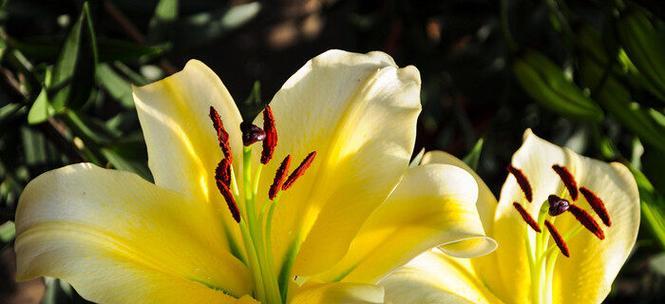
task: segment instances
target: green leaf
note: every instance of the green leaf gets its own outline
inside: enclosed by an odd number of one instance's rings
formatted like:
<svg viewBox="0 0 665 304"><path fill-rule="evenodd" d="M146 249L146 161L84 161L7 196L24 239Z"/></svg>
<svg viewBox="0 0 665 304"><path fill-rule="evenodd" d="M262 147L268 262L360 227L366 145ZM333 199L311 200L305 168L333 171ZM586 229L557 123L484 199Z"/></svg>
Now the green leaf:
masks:
<svg viewBox="0 0 665 304"><path fill-rule="evenodd" d="M25 113L25 109L24 104L14 103L10 103L1 107L0 108L0 125L1 125L7 122L24 113Z"/></svg>
<svg viewBox="0 0 665 304"><path fill-rule="evenodd" d="M165 41L169 40L167 37L169 32L173 30L173 24L178 16L178 0L160 0L156 5L153 17L150 21L148 35L148 41Z"/></svg>
<svg viewBox="0 0 665 304"><path fill-rule="evenodd" d="M261 9L261 4L257 1L206 12L203 12L182 18L175 21L168 25L164 38L161 37L157 40L150 41L162 41L167 40L172 41L175 49L183 49L204 44L220 37L236 29L250 21L257 16Z"/></svg>
<svg viewBox="0 0 665 304"><path fill-rule="evenodd" d="M629 169L635 178L638 187L641 203L642 217L646 226L652 231L653 235L659 243L662 248L665 249L665 198L660 195L646 176L639 170L629 163L624 163Z"/></svg>
<svg viewBox="0 0 665 304"><path fill-rule="evenodd" d="M646 198L641 194L642 203L641 204L641 208L643 217L647 225L650 229L656 238L662 248L665 249L665 212L662 207L657 203L652 200L653 196L647 194ZM662 200L660 203L662 204Z"/></svg>
<svg viewBox="0 0 665 304"><path fill-rule="evenodd" d="M647 108L634 101L630 91L612 75L606 75L606 70L594 61L583 56L581 63L581 78L583 83L588 87L595 90L594 96L604 109L608 111L613 117L639 137L643 142L665 152L665 125L660 124L660 119L657 114L651 113L653 109Z"/></svg>
<svg viewBox="0 0 665 304"><path fill-rule="evenodd" d="M67 123L68 126L73 130L75 134L83 139L86 144L91 144L102 145L107 144L113 141L113 133L106 128L103 123L97 121L73 110L68 110L63 117Z"/></svg>
<svg viewBox="0 0 665 304"><path fill-rule="evenodd" d="M96 41L93 27L90 15L87 1L83 6L82 12L77 21L72 27L64 43L59 55L53 71L53 82L49 90L54 91L53 95L50 99L53 106L58 112L67 107L77 108L83 105L88 99L91 93L95 78L94 76L97 59Z"/></svg>
<svg viewBox="0 0 665 304"><path fill-rule="evenodd" d="M178 0L160 0L157 5L155 9L155 13L151 22L158 23L171 22L175 20L178 15Z"/></svg>
<svg viewBox="0 0 665 304"><path fill-rule="evenodd" d="M7 49L7 45L3 38L0 35L0 59L1 61L3 57L5 52Z"/></svg>
<svg viewBox="0 0 665 304"><path fill-rule="evenodd" d="M14 238L15 234L15 226L14 222L10 221L8 221L0 225L0 243L6 243L10 241Z"/></svg>
<svg viewBox="0 0 665 304"><path fill-rule="evenodd" d="M144 143L140 141L119 143L112 146L100 149L102 153L113 167L117 169L136 173L147 180L152 180L151 175L145 161L147 157L147 154Z"/></svg>
<svg viewBox="0 0 665 304"><path fill-rule="evenodd" d="M97 43L99 50L99 62L124 61L141 59L144 60L149 60L162 54L170 49L170 44L167 43L147 46L119 40L99 39Z"/></svg>
<svg viewBox="0 0 665 304"><path fill-rule="evenodd" d="M528 95L545 107L562 115L572 118L585 121L599 122L603 120L603 111L573 82L567 79L562 69L553 62L543 55L535 51L529 50L522 57L517 59L513 65L513 70L521 86Z"/></svg>
<svg viewBox="0 0 665 304"><path fill-rule="evenodd" d="M100 85L116 100L120 102L125 108L134 108L134 104L133 100L131 87L130 83L123 78L118 74L107 64L98 64L96 71L96 76Z"/></svg>
<svg viewBox="0 0 665 304"><path fill-rule="evenodd" d="M48 95L46 89L42 89L40 93L33 104L28 113L28 118L27 116L28 123L33 125L41 123L45 121L55 113L55 112L49 102Z"/></svg>
<svg viewBox="0 0 665 304"><path fill-rule="evenodd" d="M474 170L477 170L478 165L480 157L484 143L484 139L480 138L474 145L471 150L463 159L464 162L470 167Z"/></svg>
<svg viewBox="0 0 665 304"><path fill-rule="evenodd" d="M621 17L616 24L616 29L617 35L630 60L649 83L646 88L656 91L654 95L661 96L665 96L665 32L659 30L655 25L661 21L657 20L651 21L652 17L649 12L642 8L632 4L629 9L622 13Z"/></svg>

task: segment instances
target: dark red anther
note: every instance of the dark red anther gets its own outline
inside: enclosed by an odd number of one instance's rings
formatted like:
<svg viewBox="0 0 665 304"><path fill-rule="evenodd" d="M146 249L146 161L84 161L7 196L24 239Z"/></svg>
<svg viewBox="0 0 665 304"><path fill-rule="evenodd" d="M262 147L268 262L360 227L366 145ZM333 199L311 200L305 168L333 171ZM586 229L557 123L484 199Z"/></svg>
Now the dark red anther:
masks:
<svg viewBox="0 0 665 304"><path fill-rule="evenodd" d="M229 188L221 179L216 179L216 184L218 189L220 193L224 198L231 213L234 219L238 224L240 221L240 212L234 197Z"/></svg>
<svg viewBox="0 0 665 304"><path fill-rule="evenodd" d="M286 190L291 187L296 180L305 173L305 172L311 165L317 153L318 152L314 151L309 153L296 169L292 172L282 186L282 190Z"/></svg>
<svg viewBox="0 0 665 304"><path fill-rule="evenodd" d="M601 199L594 193L586 187L580 187L580 191L594 211L599 217L606 226L610 227L612 223L607 209L606 209L605 205Z"/></svg>
<svg viewBox="0 0 665 304"><path fill-rule="evenodd" d="M255 143L255 142L264 140L266 136L265 131L260 128L252 123L243 121L240 125L240 129L242 133L243 146L249 146Z"/></svg>
<svg viewBox="0 0 665 304"><path fill-rule="evenodd" d="M225 129L221 118L218 112L213 108L215 107L211 106L210 107L209 115L212 121L214 129L216 130L219 145L225 157L229 163L232 163L232 159L233 157L232 152L230 147L229 136Z"/></svg>
<svg viewBox="0 0 665 304"><path fill-rule="evenodd" d="M549 231L557 246L565 257L570 257L569 249L565 241L561 235L553 224L547 220L545 220L545 225Z"/></svg>
<svg viewBox="0 0 665 304"><path fill-rule="evenodd" d="M552 168L559 176L565 186L570 194L573 201L577 200L578 194L577 184L573 176L570 172L566 167L561 166L554 164Z"/></svg>
<svg viewBox="0 0 665 304"><path fill-rule="evenodd" d="M572 213L579 222L588 230L601 240L603 240L605 237L604 233L601 227L589 213L583 209L571 204L568 211Z"/></svg>
<svg viewBox="0 0 665 304"><path fill-rule="evenodd" d="M278 140L277 131L275 125L275 121L272 110L269 105L264 108L263 114L263 129L265 132L266 137L263 141L263 148L261 158L261 164L267 164L271 160Z"/></svg>
<svg viewBox="0 0 665 304"><path fill-rule="evenodd" d="M513 205L525 222L532 228L537 232L540 234L541 230L537 223L531 216L519 203L515 202L514 201Z"/></svg>
<svg viewBox="0 0 665 304"><path fill-rule="evenodd" d="M563 213L569 209L570 203L566 200L555 195L551 195L548 197L549 207L548 213L552 216L557 216Z"/></svg>
<svg viewBox="0 0 665 304"><path fill-rule="evenodd" d="M278 168L275 175L273 183L270 187L269 192L269 199L272 200L276 197L278 193L281 189L284 182L287 177L291 159L290 155L287 155Z"/></svg>
<svg viewBox="0 0 665 304"><path fill-rule="evenodd" d="M231 170L229 161L226 159L222 159L218 164L218 165L215 171L215 176L216 180L220 180L228 187L230 186L231 178Z"/></svg>
<svg viewBox="0 0 665 304"><path fill-rule="evenodd" d="M507 168L508 172L514 176L518 184L525 196L528 202L532 202L532 189L529 182L527 178L523 173L522 170L516 168L511 165L510 164Z"/></svg>

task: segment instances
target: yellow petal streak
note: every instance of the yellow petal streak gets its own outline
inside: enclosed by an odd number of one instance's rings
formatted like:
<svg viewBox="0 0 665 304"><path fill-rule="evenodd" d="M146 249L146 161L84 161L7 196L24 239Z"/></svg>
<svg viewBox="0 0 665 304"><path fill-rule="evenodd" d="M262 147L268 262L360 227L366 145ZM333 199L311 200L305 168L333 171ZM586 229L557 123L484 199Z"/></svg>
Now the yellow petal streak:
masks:
<svg viewBox="0 0 665 304"><path fill-rule="evenodd" d="M153 303L233 303L236 299L224 293L240 297L249 293L252 287L248 272L244 265L228 253L223 237L223 229L209 205L190 200L177 193L159 188L130 173L103 169L90 164L76 164L51 171L38 177L27 186L20 199L16 217L18 235L15 246L17 254L17 277L22 280L43 276L59 277L69 282L87 299L99 302L128 303L134 302Z"/></svg>
<svg viewBox="0 0 665 304"><path fill-rule="evenodd" d="M319 278L323 280L337 280L368 283L375 282L395 268L406 263L427 249L440 245L447 254L460 257L473 257L491 252L496 246L493 240L486 238L476 209L477 187L473 177L463 169L451 165L431 164L409 169L408 173L388 199L373 213L354 240L345 258L330 271Z"/></svg>
<svg viewBox="0 0 665 304"><path fill-rule="evenodd" d="M234 154L234 169L237 176L241 176L242 143L239 128L242 118L231 96L215 73L202 63L191 59L183 70L157 82L141 87L134 87L133 92L139 118L147 147L149 165L156 185L173 190L201 203L208 202L225 203L215 187L214 170L223 156L217 142L216 133L208 116L210 106L214 106L220 114L230 138L231 147ZM241 246L238 229L228 211L219 213L227 224L227 230L235 236L236 245Z"/></svg>

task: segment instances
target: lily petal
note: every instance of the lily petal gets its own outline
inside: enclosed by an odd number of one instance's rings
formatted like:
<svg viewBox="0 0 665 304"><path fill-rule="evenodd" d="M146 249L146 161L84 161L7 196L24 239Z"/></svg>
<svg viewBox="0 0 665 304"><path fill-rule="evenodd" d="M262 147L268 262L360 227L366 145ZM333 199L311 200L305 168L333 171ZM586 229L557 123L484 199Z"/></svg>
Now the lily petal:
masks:
<svg viewBox="0 0 665 304"><path fill-rule="evenodd" d="M523 303L529 299L530 292L529 288L515 288L515 286L530 286L530 278L526 239L524 235L529 232L531 240L535 245L535 233L533 233L513 207L513 202L519 202L532 216L537 217L540 208L550 194L557 194L565 190L558 175L550 168L554 164L566 165L570 163L571 153L534 135L531 130L527 130L524 135L523 145L513 155L511 165L522 171L527 178L533 191L533 200L529 203L513 175L508 176L501 190L500 199L496 209L495 222L492 235L499 245L498 249L491 255L473 262L495 270L491 272L479 271L482 279L498 296L508 302Z"/></svg>
<svg viewBox="0 0 665 304"><path fill-rule="evenodd" d="M500 299L496 298L493 294L478 278L477 274L468 259L453 258L436 249L425 252L404 266L400 268L385 279L381 283L385 288L385 303L418 303L441 304L503 303Z"/></svg>
<svg viewBox="0 0 665 304"><path fill-rule="evenodd" d="M613 222L611 227L602 226L605 231L605 240L600 240L587 231L583 231L568 241L568 245L571 250L571 258L560 257L556 261L553 278L553 303L600 303L606 298L610 291L612 283L634 247L639 229L640 219L640 210L638 189L633 176L625 166L619 163L606 163L581 156L577 156L574 163L574 173L579 184L589 189L602 199ZM569 215L560 220L558 218L556 224L561 231L567 231L580 225L573 216ZM592 210L588 204L582 199L578 199L577 203L588 210ZM597 221L601 222L599 218L594 215Z"/></svg>
<svg viewBox="0 0 665 304"><path fill-rule="evenodd" d="M196 60L190 60L183 70L164 79L145 86L132 88L138 114L148 150L148 163L156 185L176 191L193 199L206 202L215 201L221 199L216 189L214 178L214 171L223 156L219 147L215 131L208 115L210 106L214 106L219 113L230 138L230 142L234 157L234 170L240 172L240 163L242 152L242 143L239 128L242 118L231 96L217 75L204 64Z"/></svg>
<svg viewBox="0 0 665 304"><path fill-rule="evenodd" d="M421 164L449 164L463 169L473 176L478 186L478 197L476 205L484 230L487 235L491 235L497 203L497 201L494 195L479 175L464 162L454 156L443 151L429 151L423 155Z"/></svg>
<svg viewBox="0 0 665 304"><path fill-rule="evenodd" d="M370 284L342 283L311 283L297 288L295 296L288 302L291 304L324 304L328 303L363 304L373 304L384 303L384 292L381 286Z"/></svg>
<svg viewBox="0 0 665 304"><path fill-rule="evenodd" d="M476 209L477 186L472 176L463 169L451 165L430 164L411 168L391 195L370 217L352 243L349 251L343 260L330 271L318 278L322 280L370 283L376 282L386 274L415 257L422 252L439 245L446 254L459 257L473 257L489 253L496 248L496 243L491 239L486 237Z"/></svg>
<svg viewBox="0 0 665 304"><path fill-rule="evenodd" d="M287 81L271 102L279 136L275 159L282 159L289 153L296 159L301 159L311 151L316 150L318 155L311 168L293 187L283 194L275 213L275 221L280 223L273 233L275 248L280 266L286 256L296 250L294 244L302 242L293 272L299 275L315 274L338 262L348 249L349 244L371 212L384 201L406 170L415 140L416 120L421 108L419 99L420 79L417 69L411 66L399 69L388 55L380 53L359 54L333 50L319 55L307 63ZM272 176L263 176L261 183L266 190L272 181ZM272 162L266 172L275 172L278 162ZM256 123L261 125L260 115Z"/></svg>
<svg viewBox="0 0 665 304"><path fill-rule="evenodd" d="M160 188L131 173L103 169L90 164L75 164L48 172L31 181L22 193L16 215L17 233L15 248L17 255L17 277L22 280L43 276L59 277L71 283L82 296L92 301L123 303L131 302L198 303L210 302L231 303L238 297L249 293L252 287L249 272L242 263L228 253L222 235L223 229L211 210L212 206L193 201L177 193Z"/></svg>

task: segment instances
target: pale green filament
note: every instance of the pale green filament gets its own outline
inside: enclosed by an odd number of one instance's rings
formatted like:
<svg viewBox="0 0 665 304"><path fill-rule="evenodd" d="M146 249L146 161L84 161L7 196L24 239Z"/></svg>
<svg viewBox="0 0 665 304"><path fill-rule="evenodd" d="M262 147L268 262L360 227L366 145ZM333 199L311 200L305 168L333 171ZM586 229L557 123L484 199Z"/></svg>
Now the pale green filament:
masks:
<svg viewBox="0 0 665 304"><path fill-rule="evenodd" d="M541 233L536 233L535 238L535 244L529 239L529 233L526 234L527 252L529 259L529 266L531 278L531 302L536 304L545 303L552 303L553 273L560 250L556 244L549 245L550 234L544 223L547 218L553 225L557 218L548 214L549 202L544 201L538 213L537 221L538 225L541 229ZM579 225L561 237L567 242L577 235L582 230L583 226Z"/></svg>
<svg viewBox="0 0 665 304"><path fill-rule="evenodd" d="M251 271L254 282L255 296L258 300L264 303L282 303L285 297L281 294L273 264L272 248L270 238L270 230L272 219L272 213L275 203L268 201L264 203L261 214L257 214L256 200L258 191L258 187L262 169L262 165L257 168L253 177L252 172L252 147L243 147L243 182L242 193L240 192L234 171L231 171L231 187L237 202L245 202L241 207L241 220L239 225L247 255L247 265Z"/></svg>

